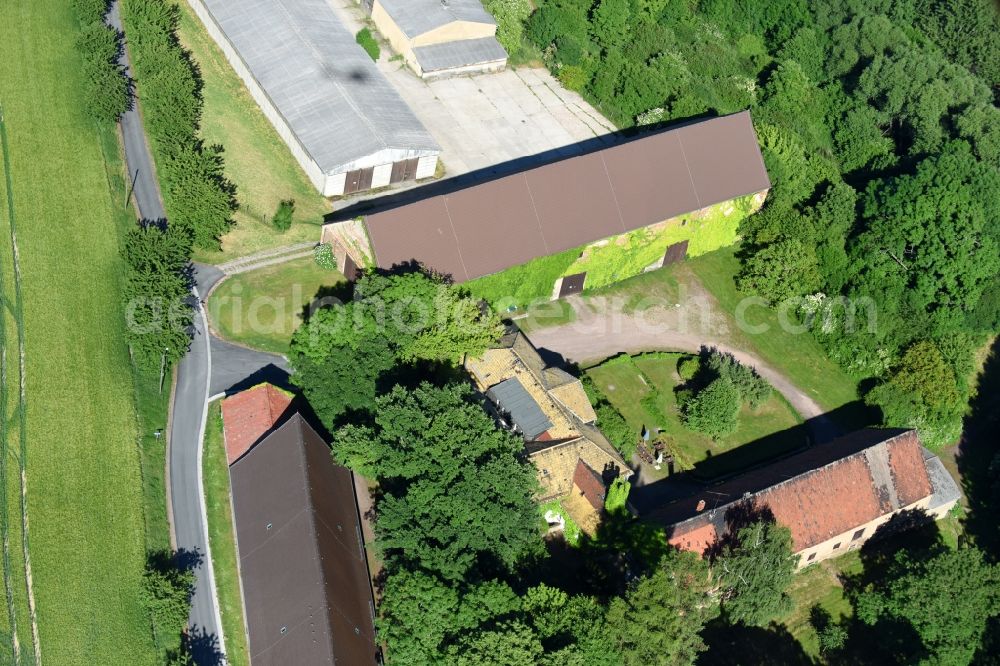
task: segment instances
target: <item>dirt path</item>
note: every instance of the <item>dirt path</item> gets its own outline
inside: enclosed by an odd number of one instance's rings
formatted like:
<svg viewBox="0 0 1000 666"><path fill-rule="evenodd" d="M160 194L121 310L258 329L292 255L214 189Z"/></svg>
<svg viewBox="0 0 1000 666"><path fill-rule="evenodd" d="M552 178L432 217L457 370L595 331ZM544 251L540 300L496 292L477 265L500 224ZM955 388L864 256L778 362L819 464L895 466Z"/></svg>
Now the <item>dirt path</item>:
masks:
<svg viewBox="0 0 1000 666"><path fill-rule="evenodd" d="M568 299L576 313L576 320L570 323L536 330L528 335L538 348L558 353L565 359L582 364L593 363L622 352L633 353L656 350L697 352L703 347L713 347L731 354L742 363L752 367L776 389L808 424L816 441L825 441L839 435L839 430L810 396L758 357L730 343L734 336L727 319L719 313L716 301L696 280L689 280L685 293L678 303L659 302L643 309L626 308L620 299L601 297L572 297Z"/></svg>

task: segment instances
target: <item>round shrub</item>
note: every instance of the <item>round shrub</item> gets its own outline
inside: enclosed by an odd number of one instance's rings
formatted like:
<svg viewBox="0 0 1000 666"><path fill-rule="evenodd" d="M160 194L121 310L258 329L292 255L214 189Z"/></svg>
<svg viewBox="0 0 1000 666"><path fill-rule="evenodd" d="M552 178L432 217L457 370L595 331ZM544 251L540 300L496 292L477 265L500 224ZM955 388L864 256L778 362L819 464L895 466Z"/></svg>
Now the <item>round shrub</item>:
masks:
<svg viewBox="0 0 1000 666"><path fill-rule="evenodd" d="M736 430L740 404L740 393L730 379L720 378L710 383L706 388L695 395L686 403L684 410L684 420L686 425L693 430L703 433L717 439Z"/></svg>
<svg viewBox="0 0 1000 666"><path fill-rule="evenodd" d="M337 268L336 261L333 254L332 247L329 243L325 243L316 246L314 250L314 260L316 264L325 269L334 270Z"/></svg>
<svg viewBox="0 0 1000 666"><path fill-rule="evenodd" d="M693 379L699 371L701 366L699 358L695 356L685 356L678 362L677 371L682 381L687 382Z"/></svg>

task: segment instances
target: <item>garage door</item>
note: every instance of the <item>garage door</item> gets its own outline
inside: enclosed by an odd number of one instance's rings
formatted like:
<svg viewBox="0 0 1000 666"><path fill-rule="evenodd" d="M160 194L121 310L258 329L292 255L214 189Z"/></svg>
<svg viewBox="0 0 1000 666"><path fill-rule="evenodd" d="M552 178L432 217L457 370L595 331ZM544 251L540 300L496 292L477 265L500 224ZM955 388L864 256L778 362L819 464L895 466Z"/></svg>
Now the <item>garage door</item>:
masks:
<svg viewBox="0 0 1000 666"><path fill-rule="evenodd" d="M560 288L559 297L561 298L570 295L582 292L585 283L586 273L584 272L563 277Z"/></svg>
<svg viewBox="0 0 1000 666"><path fill-rule="evenodd" d="M393 162L390 180L390 183L396 183L411 180L415 180L418 162L417 158Z"/></svg>
<svg viewBox="0 0 1000 666"><path fill-rule="evenodd" d="M664 266L684 260L686 256L688 245L688 241L686 240L671 245L667 249L665 253L662 266Z"/></svg>
<svg viewBox="0 0 1000 666"><path fill-rule="evenodd" d="M371 167L363 169L347 172L344 193L349 194L369 189L371 188L373 177L374 167Z"/></svg>

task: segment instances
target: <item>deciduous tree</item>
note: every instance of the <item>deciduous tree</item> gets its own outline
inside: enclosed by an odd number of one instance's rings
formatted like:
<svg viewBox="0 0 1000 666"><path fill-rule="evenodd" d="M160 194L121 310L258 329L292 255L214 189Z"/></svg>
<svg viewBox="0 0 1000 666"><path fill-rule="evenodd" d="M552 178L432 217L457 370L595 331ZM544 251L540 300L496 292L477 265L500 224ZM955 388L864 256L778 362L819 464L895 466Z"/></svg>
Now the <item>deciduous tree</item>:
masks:
<svg viewBox="0 0 1000 666"><path fill-rule="evenodd" d="M792 579L797 559L792 553L791 533L788 528L767 520L759 520L739 529L731 540L723 545L722 551L715 559L713 570L718 576L721 585L722 611L730 621L751 625L762 626L791 607L791 601L785 592Z"/></svg>

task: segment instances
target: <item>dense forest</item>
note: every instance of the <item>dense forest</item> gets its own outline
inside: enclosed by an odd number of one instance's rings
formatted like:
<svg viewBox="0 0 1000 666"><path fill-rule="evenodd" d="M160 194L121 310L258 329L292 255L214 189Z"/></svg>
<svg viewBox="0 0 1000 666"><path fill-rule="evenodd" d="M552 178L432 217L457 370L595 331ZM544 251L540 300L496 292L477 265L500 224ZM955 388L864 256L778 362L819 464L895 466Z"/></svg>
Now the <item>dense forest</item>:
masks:
<svg viewBox="0 0 1000 666"><path fill-rule="evenodd" d="M880 407L886 423L919 427L927 444L937 447L957 440L970 391L973 351L997 330L1000 317L1000 150L1000 17L991 0L832 0L815 4L800 0L700 1L634 0L543 0L525 23L521 39L540 50L544 62L567 87L580 91L623 129L750 109L773 185L764 210L743 222L739 287L776 303L799 298L798 310L833 357L867 388L866 402Z"/></svg>

